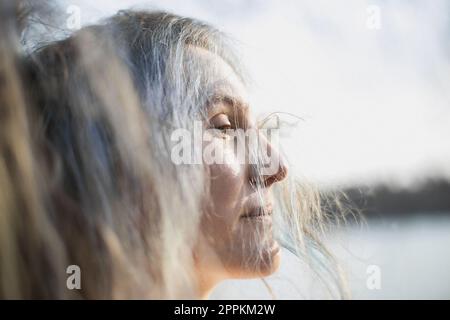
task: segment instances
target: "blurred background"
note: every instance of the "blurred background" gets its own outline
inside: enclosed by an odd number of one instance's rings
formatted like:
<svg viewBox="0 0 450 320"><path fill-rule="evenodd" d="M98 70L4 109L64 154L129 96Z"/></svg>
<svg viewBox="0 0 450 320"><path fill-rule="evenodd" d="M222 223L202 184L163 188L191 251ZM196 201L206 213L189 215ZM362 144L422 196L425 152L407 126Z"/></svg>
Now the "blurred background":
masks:
<svg viewBox="0 0 450 320"><path fill-rule="evenodd" d="M161 9L207 21L231 35L252 78L251 95L253 108L260 116L275 111L293 114L303 119L283 137L283 150L290 161L291 171L327 190L345 191L353 203L361 209L366 218L366 223L352 224L329 237L328 244L347 272L353 299L450 299L450 2L444 0L348 1L318 0L225 0L217 1L195 0L123 0L119 1L57 0L54 6L42 10L36 19L41 19L44 27L29 31L27 43L28 47L63 36L83 26L127 8ZM278 299L315 299L326 297L316 280L299 262L284 251L281 270L267 280ZM212 299L271 299L270 293L260 280L225 281L213 292ZM59 21L45 22L46 10L57 10Z"/></svg>

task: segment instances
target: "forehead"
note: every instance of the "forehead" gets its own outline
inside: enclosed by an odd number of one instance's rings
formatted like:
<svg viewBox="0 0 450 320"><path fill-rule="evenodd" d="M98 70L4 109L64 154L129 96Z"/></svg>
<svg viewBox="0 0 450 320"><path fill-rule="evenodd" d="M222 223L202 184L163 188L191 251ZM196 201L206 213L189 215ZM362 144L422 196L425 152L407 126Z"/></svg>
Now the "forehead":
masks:
<svg viewBox="0 0 450 320"><path fill-rule="evenodd" d="M193 53L195 57L198 57L200 62L204 65L207 70L208 83L211 85L213 92L211 93L215 96L231 97L235 100L241 101L243 104L247 104L248 98L247 90L244 84L233 68L223 59L219 56L205 49L198 47L190 47L189 50Z"/></svg>

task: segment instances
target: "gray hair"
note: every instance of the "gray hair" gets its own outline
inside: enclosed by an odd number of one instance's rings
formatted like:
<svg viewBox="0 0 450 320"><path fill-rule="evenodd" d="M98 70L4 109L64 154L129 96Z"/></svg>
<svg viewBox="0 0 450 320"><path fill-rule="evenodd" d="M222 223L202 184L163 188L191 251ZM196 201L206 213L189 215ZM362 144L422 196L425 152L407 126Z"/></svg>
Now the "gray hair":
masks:
<svg viewBox="0 0 450 320"><path fill-rule="evenodd" d="M29 153L27 158L33 170L26 170L30 191L21 198L27 211L14 202L7 206L6 200L0 198L1 227L7 225L12 228L0 238L1 260L0 296L6 298L115 298L134 297L165 298L194 297L192 248L199 230L203 198L208 192L208 181L202 166L177 166L170 161L169 141L171 129L183 127L191 129L192 120L204 119L207 106L217 84L210 81L211 69L205 67L191 49L195 47L210 51L227 62L244 82L246 78L226 36L214 28L200 21L163 12L123 11L99 24L82 29L66 39L52 43L34 51L21 61L19 52L11 53L18 61L18 67L8 75L8 80L19 74L16 90L18 97L26 97L20 106L12 101L8 108L15 106L21 111L29 134L16 141L12 119L10 133L3 129L3 143L17 146L23 140L22 149ZM332 289L344 295L335 263L320 242L320 236L324 231L323 204L315 191L289 179L278 188L278 235L285 247L298 255L322 257L317 259L337 285ZM77 263L84 272L82 289L78 295L63 289L64 266ZM34 280L32 290L27 289L23 280L32 260L55 273L54 280L49 282ZM0 171L0 186L15 195L21 183L20 179ZM21 239L26 228L33 230L35 239ZM0 28L1 40L7 35L5 29ZM1 160L11 167L3 152ZM0 62L3 66L7 58L2 54ZM0 96L4 99L9 95L2 90ZM13 265L19 268L11 272Z"/></svg>

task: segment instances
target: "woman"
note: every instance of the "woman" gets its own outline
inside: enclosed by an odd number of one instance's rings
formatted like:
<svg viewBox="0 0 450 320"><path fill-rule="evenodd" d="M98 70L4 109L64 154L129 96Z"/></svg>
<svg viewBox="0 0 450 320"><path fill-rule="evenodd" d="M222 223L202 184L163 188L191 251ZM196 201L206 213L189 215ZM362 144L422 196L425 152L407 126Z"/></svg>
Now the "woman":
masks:
<svg viewBox="0 0 450 320"><path fill-rule="evenodd" d="M308 259L318 273L327 277L333 294L343 294L336 265L320 243L319 236L323 232L324 204L315 192L289 177L286 163L268 137L264 136L252 115L252 107L248 102L244 72L227 39L221 32L199 21L163 12L121 12L100 24L84 28L64 40L49 44L26 55L16 48L17 21L9 9L2 33L2 68L1 97L3 104L1 138L0 184L4 192L0 199L1 234L0 297L8 298L206 298L214 287L224 279L264 277L276 271L280 263L280 246ZM192 150L202 161L174 161L174 150L181 139L174 141L174 132L194 133L200 122L203 140L183 148L181 158ZM259 138L245 144L244 162L235 150L236 133L252 131ZM81 272L81 289L68 290L66 269L74 264ZM208 154L224 161L204 161ZM267 163L273 170L265 170Z"/></svg>

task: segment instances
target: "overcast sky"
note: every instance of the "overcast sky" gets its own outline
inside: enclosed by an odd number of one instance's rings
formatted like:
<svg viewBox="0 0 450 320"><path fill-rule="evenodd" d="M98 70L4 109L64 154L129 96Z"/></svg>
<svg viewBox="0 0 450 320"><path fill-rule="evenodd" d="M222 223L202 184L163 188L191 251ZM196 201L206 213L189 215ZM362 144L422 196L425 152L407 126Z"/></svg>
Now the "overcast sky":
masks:
<svg viewBox="0 0 450 320"><path fill-rule="evenodd" d="M294 170L311 180L328 184L388 180L392 179L405 182L427 174L439 173L450 176L450 72L449 56L450 3L444 0L422 1L375 1L349 0L340 2L331 0L284 1L230 0L213 1L199 0L176 0L154 1L133 0L111 1L68 1L60 2L80 6L82 24L90 23L101 17L129 7L165 9L180 14L202 19L227 32L240 43L239 48L255 82L252 93L253 107L257 113L280 111L293 113L305 119L284 143L284 150L290 158Z"/></svg>

